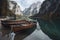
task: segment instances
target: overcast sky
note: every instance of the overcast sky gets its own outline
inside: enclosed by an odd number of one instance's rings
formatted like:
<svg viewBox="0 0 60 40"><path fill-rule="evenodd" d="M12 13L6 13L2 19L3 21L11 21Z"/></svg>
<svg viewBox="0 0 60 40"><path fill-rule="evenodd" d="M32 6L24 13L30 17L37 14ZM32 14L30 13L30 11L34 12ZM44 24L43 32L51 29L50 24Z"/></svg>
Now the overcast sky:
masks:
<svg viewBox="0 0 60 40"><path fill-rule="evenodd" d="M43 2L45 0L13 0L15 1L20 5L21 9L21 10L25 10L24 9L29 7L31 4L35 2L36 3L38 1Z"/></svg>

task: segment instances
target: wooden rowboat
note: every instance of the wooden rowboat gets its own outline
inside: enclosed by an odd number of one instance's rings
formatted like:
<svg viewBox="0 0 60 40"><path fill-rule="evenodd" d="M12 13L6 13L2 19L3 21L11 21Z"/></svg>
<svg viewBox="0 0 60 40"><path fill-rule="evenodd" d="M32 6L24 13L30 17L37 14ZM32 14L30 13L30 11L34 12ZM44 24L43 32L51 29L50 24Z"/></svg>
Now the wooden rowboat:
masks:
<svg viewBox="0 0 60 40"><path fill-rule="evenodd" d="M9 28L11 28L12 31L16 32L22 30L28 29L33 27L36 26L36 23L31 21L21 20L16 21L18 20L6 20L2 21L3 28L4 27Z"/></svg>

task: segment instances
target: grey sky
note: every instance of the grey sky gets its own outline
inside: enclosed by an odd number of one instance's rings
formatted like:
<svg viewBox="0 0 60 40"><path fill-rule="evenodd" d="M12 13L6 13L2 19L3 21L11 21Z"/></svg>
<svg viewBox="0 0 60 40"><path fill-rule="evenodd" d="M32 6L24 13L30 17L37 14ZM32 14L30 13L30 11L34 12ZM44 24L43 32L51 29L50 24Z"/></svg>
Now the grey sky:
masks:
<svg viewBox="0 0 60 40"><path fill-rule="evenodd" d="M24 9L29 7L32 3L36 3L38 1L43 2L45 0L13 0L15 1L20 5L21 9L21 10L25 10Z"/></svg>

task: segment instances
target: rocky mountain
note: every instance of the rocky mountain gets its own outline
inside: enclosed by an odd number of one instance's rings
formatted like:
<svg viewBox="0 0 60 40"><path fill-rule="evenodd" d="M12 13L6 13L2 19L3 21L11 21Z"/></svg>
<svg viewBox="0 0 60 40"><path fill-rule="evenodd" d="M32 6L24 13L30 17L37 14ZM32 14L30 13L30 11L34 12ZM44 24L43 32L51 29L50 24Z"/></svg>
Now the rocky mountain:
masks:
<svg viewBox="0 0 60 40"><path fill-rule="evenodd" d="M23 14L19 5L14 1L9 1L9 8L14 14L19 15L23 15Z"/></svg>
<svg viewBox="0 0 60 40"><path fill-rule="evenodd" d="M60 8L59 2L60 4L60 2L57 1L59 0L47 0L43 2L41 6L40 10L38 14L34 15L34 17L41 17L44 19L44 16L47 21L49 17L50 18L55 19L55 17L56 15L59 19L60 15L60 12L59 14L60 11L58 10L60 10L59 6ZM39 16L37 16L37 15L38 15Z"/></svg>
<svg viewBox="0 0 60 40"><path fill-rule="evenodd" d="M38 14L36 14L33 16L31 16L31 18L36 19L38 21L41 28L43 32L49 36L52 40L60 40L60 0L45 0L42 4Z"/></svg>
<svg viewBox="0 0 60 40"><path fill-rule="evenodd" d="M15 15L13 13L9 8L9 1L7 0L1 0L0 3L0 18L6 18L6 16L10 16Z"/></svg>
<svg viewBox="0 0 60 40"><path fill-rule="evenodd" d="M38 3L34 3L28 8L27 8L23 11L24 15L32 16L33 15L38 13L41 5L41 2L36 2Z"/></svg>

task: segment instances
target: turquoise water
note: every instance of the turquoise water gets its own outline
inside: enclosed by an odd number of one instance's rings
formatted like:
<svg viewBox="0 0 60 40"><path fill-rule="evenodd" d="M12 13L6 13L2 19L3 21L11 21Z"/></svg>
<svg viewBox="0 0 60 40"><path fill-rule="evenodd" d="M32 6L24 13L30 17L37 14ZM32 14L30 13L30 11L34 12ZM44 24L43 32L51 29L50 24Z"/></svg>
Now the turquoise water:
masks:
<svg viewBox="0 0 60 40"><path fill-rule="evenodd" d="M60 39L60 20L54 20L54 21L46 21L41 19L37 19L38 22L37 23L39 23L37 24L37 28L36 29L39 29L34 31L34 32L29 35L28 36L26 39L32 39L33 40L34 39L34 40L37 39L37 40L41 40L44 39L45 40L45 39L51 40L51 39L57 39L58 40ZM4 38L7 40L6 38L9 38L4 36ZM42 31L44 31L42 32ZM48 36L50 36L48 37ZM49 38L49 37L51 37ZM41 39L41 38L43 38ZM39 25L38 24L39 24ZM29 31L30 32L30 31ZM0 37L1 38L1 37ZM51 39L50 38L51 38Z"/></svg>
<svg viewBox="0 0 60 40"><path fill-rule="evenodd" d="M45 21L47 20L37 19L39 23L39 24L41 27L41 28L45 34L47 34L50 38L60 40L60 20L56 19L58 20Z"/></svg>

